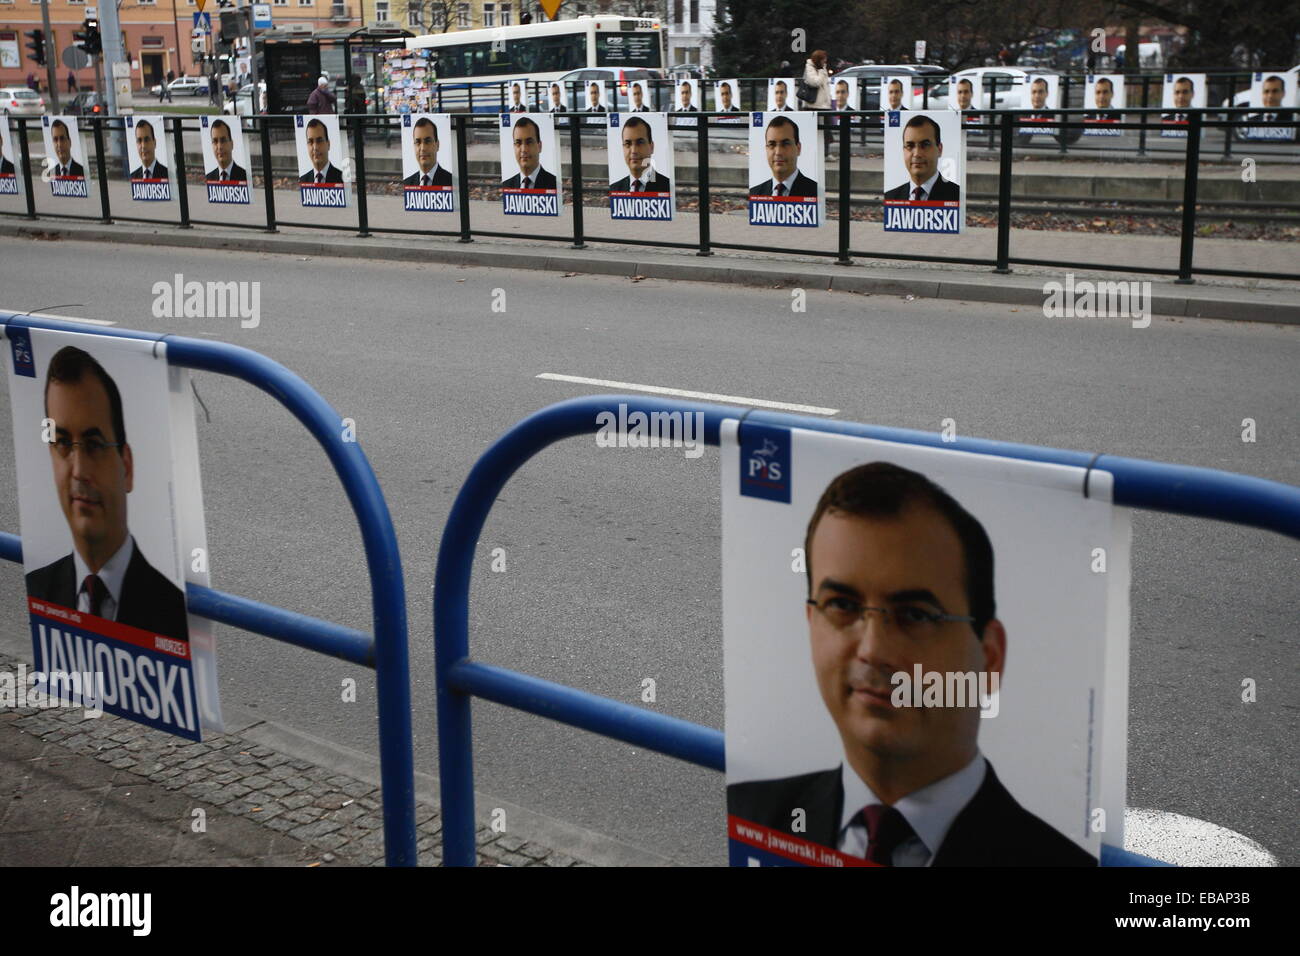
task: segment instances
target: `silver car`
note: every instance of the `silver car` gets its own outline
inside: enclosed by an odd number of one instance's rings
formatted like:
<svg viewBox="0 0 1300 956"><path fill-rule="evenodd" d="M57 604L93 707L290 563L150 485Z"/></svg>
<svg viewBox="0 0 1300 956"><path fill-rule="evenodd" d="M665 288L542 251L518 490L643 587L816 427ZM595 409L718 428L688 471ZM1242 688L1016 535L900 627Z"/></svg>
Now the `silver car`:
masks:
<svg viewBox="0 0 1300 956"><path fill-rule="evenodd" d="M46 111L45 103L41 95L25 87L1 87L0 92L0 112L7 116L40 116Z"/></svg>

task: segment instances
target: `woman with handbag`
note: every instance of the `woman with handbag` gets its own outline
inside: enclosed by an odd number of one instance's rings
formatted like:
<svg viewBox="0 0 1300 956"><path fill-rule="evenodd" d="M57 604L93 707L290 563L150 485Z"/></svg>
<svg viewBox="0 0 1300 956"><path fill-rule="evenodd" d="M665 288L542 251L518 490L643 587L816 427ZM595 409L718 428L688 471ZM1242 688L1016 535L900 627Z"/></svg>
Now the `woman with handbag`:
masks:
<svg viewBox="0 0 1300 956"><path fill-rule="evenodd" d="M829 73L826 67L828 54L823 50L818 50L813 52L806 62L803 76L796 92L805 109L825 110L830 108L831 102Z"/></svg>

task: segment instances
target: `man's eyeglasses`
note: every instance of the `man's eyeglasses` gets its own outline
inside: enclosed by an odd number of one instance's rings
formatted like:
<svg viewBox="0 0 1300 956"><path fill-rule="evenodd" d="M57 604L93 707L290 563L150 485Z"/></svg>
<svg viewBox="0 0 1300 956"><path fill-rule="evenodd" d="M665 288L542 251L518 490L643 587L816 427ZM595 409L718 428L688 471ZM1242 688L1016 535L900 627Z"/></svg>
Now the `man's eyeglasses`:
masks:
<svg viewBox="0 0 1300 956"><path fill-rule="evenodd" d="M93 436L80 441L75 441L63 436L55 438L51 443L56 452L60 457L65 459L70 456L74 448L80 447L83 453L92 461L98 460L106 454L109 448L120 448L125 443L117 442L107 442L100 438Z"/></svg>
<svg viewBox="0 0 1300 956"><path fill-rule="evenodd" d="M807 599L806 603L818 611L834 629L847 631L863 624L868 613L874 611L882 614L886 622L893 624L899 632L910 638L923 639L937 633L943 624L954 622L973 623L975 619L970 616L948 614L923 605L915 604L901 604L886 608L869 606L847 597L836 595L820 600Z"/></svg>

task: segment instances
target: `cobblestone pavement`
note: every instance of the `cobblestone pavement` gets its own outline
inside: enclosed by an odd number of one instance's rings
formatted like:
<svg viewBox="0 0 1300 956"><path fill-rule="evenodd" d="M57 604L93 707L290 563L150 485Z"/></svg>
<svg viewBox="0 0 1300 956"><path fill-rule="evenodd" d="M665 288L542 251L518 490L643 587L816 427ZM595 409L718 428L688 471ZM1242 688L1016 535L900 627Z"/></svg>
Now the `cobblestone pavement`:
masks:
<svg viewBox="0 0 1300 956"><path fill-rule="evenodd" d="M227 733L196 744L110 715L87 719L82 708L16 708L0 699L0 865L384 865L380 788ZM584 864L570 856L511 834L478 828L479 865L567 867ZM442 864L441 815L434 807L416 803L417 841L420 866ZM0 653L0 674L20 675L20 661ZM194 822L202 818L207 832L196 832Z"/></svg>

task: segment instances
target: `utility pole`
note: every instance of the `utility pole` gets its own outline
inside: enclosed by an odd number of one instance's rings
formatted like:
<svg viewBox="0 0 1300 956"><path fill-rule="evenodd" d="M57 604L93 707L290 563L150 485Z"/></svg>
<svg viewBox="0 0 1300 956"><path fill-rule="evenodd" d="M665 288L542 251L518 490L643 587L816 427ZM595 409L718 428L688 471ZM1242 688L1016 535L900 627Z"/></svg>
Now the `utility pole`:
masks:
<svg viewBox="0 0 1300 956"><path fill-rule="evenodd" d="M45 47L45 61L48 87L51 99L52 112L56 114L60 113L60 105L55 62L56 54L54 47L54 36L50 22L48 6L48 0L41 0L41 8Z"/></svg>
<svg viewBox="0 0 1300 956"><path fill-rule="evenodd" d="M102 62L107 115L114 116L119 115L116 86L114 74L114 65L124 61L124 52L122 42L122 33L118 17L117 0L104 0L99 18L102 49Z"/></svg>

